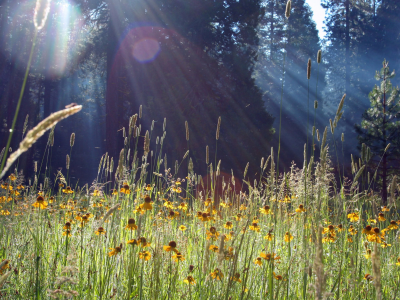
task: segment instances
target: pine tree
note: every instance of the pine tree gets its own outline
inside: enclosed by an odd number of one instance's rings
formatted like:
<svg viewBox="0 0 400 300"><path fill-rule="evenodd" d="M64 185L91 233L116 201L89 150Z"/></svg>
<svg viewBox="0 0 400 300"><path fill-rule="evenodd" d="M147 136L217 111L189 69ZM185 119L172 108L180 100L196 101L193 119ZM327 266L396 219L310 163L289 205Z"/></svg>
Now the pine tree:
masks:
<svg viewBox="0 0 400 300"><path fill-rule="evenodd" d="M370 92L369 96L371 107L364 112L360 125L355 125L356 132L359 134L358 138L360 145L364 143L370 148L373 155L373 161L378 170L383 206L387 204L387 187L388 177L394 172L399 173L400 137L400 88L392 86L390 79L395 76L394 71L390 73L388 63L384 60L383 67L380 72L376 72L375 79L380 81L380 85L375 85L374 89ZM387 149L386 148L389 143L392 145Z"/></svg>

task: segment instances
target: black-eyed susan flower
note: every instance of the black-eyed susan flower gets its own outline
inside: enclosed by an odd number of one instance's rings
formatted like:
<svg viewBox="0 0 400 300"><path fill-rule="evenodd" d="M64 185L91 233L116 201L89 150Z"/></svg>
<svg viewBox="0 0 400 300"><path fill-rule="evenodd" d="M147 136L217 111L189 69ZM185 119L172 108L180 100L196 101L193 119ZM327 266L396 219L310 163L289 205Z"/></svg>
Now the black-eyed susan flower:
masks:
<svg viewBox="0 0 400 300"><path fill-rule="evenodd" d="M282 280L283 280L283 277L281 275L277 275L274 271L273 274L273 275L275 279L279 281Z"/></svg>
<svg viewBox="0 0 400 300"><path fill-rule="evenodd" d="M209 250L213 251L215 253L219 251L219 250L218 246L214 245L210 245L209 248Z"/></svg>
<svg viewBox="0 0 400 300"><path fill-rule="evenodd" d="M400 266L400 257L398 257L397 260L396 265L399 266Z"/></svg>
<svg viewBox="0 0 400 300"><path fill-rule="evenodd" d="M177 186L172 186L171 188L172 192L179 193L183 192L182 191L181 187Z"/></svg>
<svg viewBox="0 0 400 300"><path fill-rule="evenodd" d="M108 255L109 257L114 256L121 252L122 250L122 242L120 245L114 248L110 248L110 250L113 250L109 252Z"/></svg>
<svg viewBox="0 0 400 300"><path fill-rule="evenodd" d="M138 228L136 224L135 223L135 219L131 218L128 220L128 224L125 227L125 229L130 230L136 230Z"/></svg>
<svg viewBox="0 0 400 300"><path fill-rule="evenodd" d="M184 282L184 283L192 285L195 285L196 283L195 278L194 280L193 276L190 275L186 277L187 278L183 280Z"/></svg>
<svg viewBox="0 0 400 300"><path fill-rule="evenodd" d="M340 232L344 231L343 225L341 224L340 224L336 226L338 232Z"/></svg>
<svg viewBox="0 0 400 300"><path fill-rule="evenodd" d="M364 280L367 280L369 282L373 280L373 278L368 272L366 275L365 273Z"/></svg>
<svg viewBox="0 0 400 300"><path fill-rule="evenodd" d="M167 217L168 219L173 220L180 216L179 212L177 211L170 210Z"/></svg>
<svg viewBox="0 0 400 300"><path fill-rule="evenodd" d="M96 235L105 235L106 233L105 229L103 227L99 227L95 232Z"/></svg>
<svg viewBox="0 0 400 300"><path fill-rule="evenodd" d="M240 279L240 273L236 273L231 277L231 281L234 281L240 283L243 281Z"/></svg>
<svg viewBox="0 0 400 300"><path fill-rule="evenodd" d="M383 213L379 213L378 216L378 220L379 222L383 222L386 221L386 218L385 218Z"/></svg>
<svg viewBox="0 0 400 300"><path fill-rule="evenodd" d="M0 264L0 275L4 275L3 274L6 270L10 269L10 264L9 266L10 260L5 260L3 259Z"/></svg>
<svg viewBox="0 0 400 300"><path fill-rule="evenodd" d="M242 214L238 213L235 217L234 215L235 220L237 221L241 221L243 217Z"/></svg>
<svg viewBox="0 0 400 300"><path fill-rule="evenodd" d="M66 194L73 194L74 193L70 186L68 186L64 189L62 189L62 192Z"/></svg>
<svg viewBox="0 0 400 300"><path fill-rule="evenodd" d="M188 228L184 225L180 225L178 228L180 229L178 230L184 231Z"/></svg>
<svg viewBox="0 0 400 300"><path fill-rule="evenodd" d="M141 205L140 205L136 207L133 212L136 213L140 213L142 216L145 212L145 211L142 207Z"/></svg>
<svg viewBox="0 0 400 300"><path fill-rule="evenodd" d="M272 230L271 230L266 234L268 235L264 236L264 240L265 239L268 241L272 241L274 236L272 233Z"/></svg>
<svg viewBox="0 0 400 300"><path fill-rule="evenodd" d="M176 252L172 257L172 258L175 262L184 261L185 259L183 255L179 252Z"/></svg>
<svg viewBox="0 0 400 300"><path fill-rule="evenodd" d="M152 210L153 206L152 208L152 204L151 197L149 195L145 195L144 199L144 203L142 205L142 209L147 210Z"/></svg>
<svg viewBox="0 0 400 300"><path fill-rule="evenodd" d="M71 222L66 222L64 226L63 225L63 230L71 230Z"/></svg>
<svg viewBox="0 0 400 300"><path fill-rule="evenodd" d="M265 205L265 206L259 209L259 212L266 215L271 214L272 214L272 212L269 205Z"/></svg>
<svg viewBox="0 0 400 300"><path fill-rule="evenodd" d="M260 232L261 228L258 224L259 223L253 222L249 227L249 229L256 232Z"/></svg>
<svg viewBox="0 0 400 300"><path fill-rule="evenodd" d="M111 194L114 195L118 195L118 193L117 189L113 189Z"/></svg>
<svg viewBox="0 0 400 300"><path fill-rule="evenodd" d="M151 253L148 251L143 251L139 252L139 258L145 261L149 261L151 258Z"/></svg>
<svg viewBox="0 0 400 300"><path fill-rule="evenodd" d="M348 236L347 238L347 242L352 243L353 243L353 240L351 236Z"/></svg>
<svg viewBox="0 0 400 300"><path fill-rule="evenodd" d="M43 196L38 196L35 203L31 204L36 208L44 209L47 208L48 204L45 200Z"/></svg>
<svg viewBox="0 0 400 300"><path fill-rule="evenodd" d="M210 275L213 279L217 280L221 280L225 277L224 276L221 270L217 268L212 272L211 271Z"/></svg>
<svg viewBox="0 0 400 300"><path fill-rule="evenodd" d="M140 237L138 240L139 245L143 248L149 247L151 244L148 242L147 241L145 237Z"/></svg>
<svg viewBox="0 0 400 300"><path fill-rule="evenodd" d="M129 186L127 182L125 182L122 186L120 190L120 192L124 194L129 195L131 194L131 191Z"/></svg>
<svg viewBox="0 0 400 300"><path fill-rule="evenodd" d="M300 206L295 210L297 213L307 212L306 211L303 204L298 205Z"/></svg>
<svg viewBox="0 0 400 300"><path fill-rule="evenodd" d="M257 257L254 261L254 265L255 264L259 266L262 266L262 258L261 257Z"/></svg>
<svg viewBox="0 0 400 300"><path fill-rule="evenodd" d="M19 184L16 188L19 190L21 190L25 188L22 184Z"/></svg>
<svg viewBox="0 0 400 300"><path fill-rule="evenodd" d="M383 212L389 212L390 210L391 209L387 208L387 206L384 206L381 208Z"/></svg>
<svg viewBox="0 0 400 300"><path fill-rule="evenodd" d="M366 221L372 224L376 224L377 222L377 220L373 218L371 218Z"/></svg>
<svg viewBox="0 0 400 300"><path fill-rule="evenodd" d="M367 225L362 231L362 233L366 234L367 235L371 235L372 233L372 229L373 229L371 225Z"/></svg>
<svg viewBox="0 0 400 300"><path fill-rule="evenodd" d="M149 191L153 189L152 188L150 184L146 184L148 185L145 187L145 190Z"/></svg>
<svg viewBox="0 0 400 300"><path fill-rule="evenodd" d="M164 250L168 252L173 251L177 253L179 251L175 248L177 247L177 243L175 241L171 241L167 246L165 244L163 247Z"/></svg>
<svg viewBox="0 0 400 300"><path fill-rule="evenodd" d="M201 213L201 216L199 216L199 219L203 222L207 222L211 220L210 214L206 212Z"/></svg>
<svg viewBox="0 0 400 300"><path fill-rule="evenodd" d="M396 221L392 220L387 228L387 229L391 230L395 230L399 228Z"/></svg>
<svg viewBox="0 0 400 300"><path fill-rule="evenodd" d="M207 198L204 203L204 204L206 207L212 204L213 202L211 198Z"/></svg>
<svg viewBox="0 0 400 300"><path fill-rule="evenodd" d="M382 248L392 247L390 246L392 245L385 242L382 242L381 245Z"/></svg>
<svg viewBox="0 0 400 300"><path fill-rule="evenodd" d="M334 234L330 233L328 233L322 240L323 243L332 243L336 241L336 236Z"/></svg>
<svg viewBox="0 0 400 300"><path fill-rule="evenodd" d="M139 245L138 241L135 239L130 239L132 240L129 240L128 239L127 244L134 246Z"/></svg>
<svg viewBox="0 0 400 300"><path fill-rule="evenodd" d="M335 227L332 225L328 225L328 227L324 228L322 233L325 234L329 233L333 235L336 235L335 231Z"/></svg>
<svg viewBox="0 0 400 300"><path fill-rule="evenodd" d="M207 235L206 239L209 240L209 239L216 240L219 236L220 235L218 231L217 231L215 227L212 226L207 232L206 230L206 235Z"/></svg>
<svg viewBox="0 0 400 300"><path fill-rule="evenodd" d="M287 242L287 243L293 240L294 237L288 232L286 232L284 238L285 242Z"/></svg>
<svg viewBox="0 0 400 300"><path fill-rule="evenodd" d="M247 208L243 203L239 208L240 211L244 211L248 209Z"/></svg>
<svg viewBox="0 0 400 300"><path fill-rule="evenodd" d="M187 203L183 202L178 206L178 209L183 211L187 211L188 207Z"/></svg>
<svg viewBox="0 0 400 300"><path fill-rule="evenodd" d="M62 234L63 236L72 237L72 234L70 229L65 229L67 230L64 230Z"/></svg>
<svg viewBox="0 0 400 300"><path fill-rule="evenodd" d="M347 216L348 220L349 218L351 222L356 222L358 221L360 217L359 218L359 213L357 212L353 212L355 213L349 213Z"/></svg>
<svg viewBox="0 0 400 300"><path fill-rule="evenodd" d="M9 175L9 179L12 181L15 181L17 178L14 173L13 173Z"/></svg>
<svg viewBox="0 0 400 300"><path fill-rule="evenodd" d="M3 182L1 185L2 190L3 189L7 189L8 191L9 186L7 182Z"/></svg>
<svg viewBox="0 0 400 300"><path fill-rule="evenodd" d="M1 209L3 210L0 210L0 215L4 215L5 216L10 215L10 213L7 209L5 210Z"/></svg>
<svg viewBox="0 0 400 300"><path fill-rule="evenodd" d="M173 203L170 201L165 201L163 205L164 206L167 208L172 210L173 208Z"/></svg>
<svg viewBox="0 0 400 300"><path fill-rule="evenodd" d="M353 227L353 225L350 225L348 231L351 235L353 235L357 234L358 230L357 232L356 228Z"/></svg>
<svg viewBox="0 0 400 300"><path fill-rule="evenodd" d="M232 229L233 227L233 226L232 222L229 221L227 222L222 226L227 229Z"/></svg>
<svg viewBox="0 0 400 300"><path fill-rule="evenodd" d="M378 227L376 227L371 230L371 234L369 235L367 235L367 239L369 242L373 242L380 243L385 239L384 234L385 233L382 233Z"/></svg>

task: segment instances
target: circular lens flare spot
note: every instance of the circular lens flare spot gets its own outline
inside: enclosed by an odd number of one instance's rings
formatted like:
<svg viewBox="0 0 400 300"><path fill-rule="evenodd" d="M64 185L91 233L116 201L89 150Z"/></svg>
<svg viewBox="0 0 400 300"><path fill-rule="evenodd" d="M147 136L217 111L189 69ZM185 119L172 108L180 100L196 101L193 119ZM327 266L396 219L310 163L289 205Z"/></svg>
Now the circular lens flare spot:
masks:
<svg viewBox="0 0 400 300"><path fill-rule="evenodd" d="M143 63L152 61L156 58L160 51L160 46L157 40L156 40L152 38L143 38L135 43L133 46L132 54L136 60Z"/></svg>

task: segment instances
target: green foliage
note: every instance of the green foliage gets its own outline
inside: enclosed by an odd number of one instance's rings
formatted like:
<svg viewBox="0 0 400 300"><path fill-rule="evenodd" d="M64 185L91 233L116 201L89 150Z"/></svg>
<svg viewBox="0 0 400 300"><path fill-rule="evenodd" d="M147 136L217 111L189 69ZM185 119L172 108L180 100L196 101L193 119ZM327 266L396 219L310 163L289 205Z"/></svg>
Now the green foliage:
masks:
<svg viewBox="0 0 400 300"><path fill-rule="evenodd" d="M375 79L381 82L375 86L369 94L371 107L364 112L361 123L355 126L360 146L364 143L370 148L375 159L375 165L377 165L383 154L382 163L378 165L381 175L382 183L381 187L384 193L387 186L386 181L387 177L393 172L398 173L399 168L400 142L400 100L399 87L393 86L390 80L395 76L394 71L390 72L388 64L385 60L383 66L380 72L376 72ZM385 151L385 149L390 142L391 146Z"/></svg>

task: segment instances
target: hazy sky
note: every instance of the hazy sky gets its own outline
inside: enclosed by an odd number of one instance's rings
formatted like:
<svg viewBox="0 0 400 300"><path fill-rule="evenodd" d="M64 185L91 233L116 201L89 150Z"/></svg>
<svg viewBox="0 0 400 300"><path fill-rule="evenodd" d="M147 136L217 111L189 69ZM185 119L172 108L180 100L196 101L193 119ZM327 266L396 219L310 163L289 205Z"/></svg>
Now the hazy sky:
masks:
<svg viewBox="0 0 400 300"><path fill-rule="evenodd" d="M321 6L321 0L307 0L305 1L309 4L313 11L313 18L317 25L317 29L319 30L319 37L322 39L325 35L325 33L323 29L324 24L323 23L325 15L325 11Z"/></svg>

